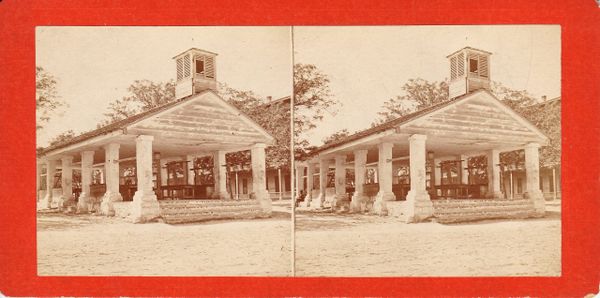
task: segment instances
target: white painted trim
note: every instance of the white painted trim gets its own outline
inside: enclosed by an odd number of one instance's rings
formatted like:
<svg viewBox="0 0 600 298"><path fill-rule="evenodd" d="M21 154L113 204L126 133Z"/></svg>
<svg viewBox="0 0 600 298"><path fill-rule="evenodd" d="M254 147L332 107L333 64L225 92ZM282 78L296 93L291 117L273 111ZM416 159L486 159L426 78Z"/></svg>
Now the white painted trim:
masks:
<svg viewBox="0 0 600 298"><path fill-rule="evenodd" d="M370 135L338 146L327 149L319 153L317 158L324 158L328 155L334 153L338 151L344 150L350 147L359 145L366 142L373 141L373 140L395 134L395 127L390 129L373 134Z"/></svg>
<svg viewBox="0 0 600 298"><path fill-rule="evenodd" d="M401 131L405 127L412 125L416 125L425 121L430 117L441 113L461 103L463 103L476 98L481 95L485 96L487 98L492 100L488 100L497 107L511 116L515 120L540 137L544 146L548 141L548 137L544 135L541 131L527 120L504 104L500 101L492 94L488 91L484 90L479 90L464 97L444 107L440 108L404 123L399 126Z"/></svg>
<svg viewBox="0 0 600 298"><path fill-rule="evenodd" d="M117 129L117 130L109 133L93 137L84 141L72 144L68 146L50 151L44 154L43 157L47 159L51 159L51 157L56 157L64 152L74 150L78 148L93 145L96 143L104 141L125 134L123 129Z"/></svg>

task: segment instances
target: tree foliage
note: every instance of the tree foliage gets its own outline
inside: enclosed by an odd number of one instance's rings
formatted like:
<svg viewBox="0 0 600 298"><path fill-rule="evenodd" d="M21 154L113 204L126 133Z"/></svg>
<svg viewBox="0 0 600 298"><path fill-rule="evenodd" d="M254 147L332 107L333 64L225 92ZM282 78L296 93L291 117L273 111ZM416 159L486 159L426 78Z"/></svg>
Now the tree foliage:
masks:
<svg viewBox="0 0 600 298"><path fill-rule="evenodd" d="M69 130L64 132L58 135L51 140L49 141L49 145L52 146L60 143L69 141L70 140L75 137L75 134L73 130L71 129Z"/></svg>
<svg viewBox="0 0 600 298"><path fill-rule="evenodd" d="M324 145L334 143L341 140L350 135L349 131L347 129L343 129L334 133L327 137L322 140Z"/></svg>
<svg viewBox="0 0 600 298"><path fill-rule="evenodd" d="M301 138L303 132L307 131L316 127L316 122L321 121L326 113L335 114L337 106L341 104L338 100L334 99L329 86L330 81L327 75L320 71L315 65L298 63L294 65L294 124L295 147L303 148L308 146L308 142Z"/></svg>
<svg viewBox="0 0 600 298"><path fill-rule="evenodd" d="M61 99L56 90L57 82L56 78L51 74L45 71L43 67L37 66L36 71L36 130L42 129L44 125L48 122L53 112L57 110L58 108L66 106L66 103Z"/></svg>
<svg viewBox="0 0 600 298"><path fill-rule="evenodd" d="M448 84L446 81L438 82L429 82L420 78L415 79L411 79L402 86L403 94L394 97L385 102L380 113L378 111L379 119L371 125L374 126L393 119L406 115L448 99Z"/></svg>
<svg viewBox="0 0 600 298"><path fill-rule="evenodd" d="M175 85L172 80L166 83L160 82L156 83L148 80L136 80L129 86L127 90L129 94L120 99L115 100L109 104L108 111L104 115L108 118L98 126L103 126L126 118L139 113L145 111L174 100L175 98Z"/></svg>

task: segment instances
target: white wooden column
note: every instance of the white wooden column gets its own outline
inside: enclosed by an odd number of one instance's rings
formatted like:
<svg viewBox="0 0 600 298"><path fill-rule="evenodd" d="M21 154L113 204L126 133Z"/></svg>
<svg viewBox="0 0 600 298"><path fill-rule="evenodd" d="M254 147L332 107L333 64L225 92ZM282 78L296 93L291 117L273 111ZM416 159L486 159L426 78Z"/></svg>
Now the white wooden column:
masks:
<svg viewBox="0 0 600 298"><path fill-rule="evenodd" d="M236 169L235 176L235 199L238 200L240 199L239 194L239 185L238 172Z"/></svg>
<svg viewBox="0 0 600 298"><path fill-rule="evenodd" d="M187 163L186 171L187 169L187 184L190 185L194 185L194 177L195 179L194 172L192 170L194 166L195 155L187 155L185 156Z"/></svg>
<svg viewBox="0 0 600 298"><path fill-rule="evenodd" d="M496 199L503 198L503 195L501 191L500 166L499 167L500 161L499 155L500 151L496 150L489 150L486 152L487 160L487 168L488 186L487 197Z"/></svg>
<svg viewBox="0 0 600 298"><path fill-rule="evenodd" d="M366 165L368 150L354 150L354 161L355 191L352 197L351 201L350 208L352 212L360 212L364 210L362 206L366 200L366 196L364 194L364 188L366 172Z"/></svg>
<svg viewBox="0 0 600 298"><path fill-rule="evenodd" d="M469 157L465 155L459 155L458 157L461 161L460 165L461 179L461 183L463 184L467 184L469 183L468 179L469 173L467 168L468 166L468 159Z"/></svg>
<svg viewBox="0 0 600 298"><path fill-rule="evenodd" d="M426 188L426 135L420 135L416 134L409 137L409 151L410 181L410 190L407 195L405 213L407 222L417 222L422 221L433 215L433 206Z"/></svg>
<svg viewBox="0 0 600 298"><path fill-rule="evenodd" d="M213 195L213 199L230 199L229 194L227 190L226 171L226 160L224 151L217 151L213 153L213 174L215 185L215 189Z"/></svg>
<svg viewBox="0 0 600 298"><path fill-rule="evenodd" d="M332 210L338 207L346 209L349 209L349 199L346 193L346 154L340 154L335 156L335 195L332 206Z"/></svg>
<svg viewBox="0 0 600 298"><path fill-rule="evenodd" d="M374 212L380 215L387 215L387 208L386 201L395 201L395 196L392 190L393 175L392 162L392 152L393 144L385 142L378 144L378 178L379 192L377 193L373 207Z"/></svg>
<svg viewBox="0 0 600 298"><path fill-rule="evenodd" d="M73 156L65 156L61 158L62 165L61 166L62 169L61 180L62 196L60 197L58 205L59 209L65 208L69 201L73 199L72 175L72 166Z"/></svg>
<svg viewBox="0 0 600 298"><path fill-rule="evenodd" d="M53 204L53 192L54 176L56 173L56 167L57 161L55 160L46 160L46 195L43 202L42 207L43 208L48 209L54 207Z"/></svg>
<svg viewBox="0 0 600 298"><path fill-rule="evenodd" d="M304 182L303 184L304 176L304 171L305 167L304 165L296 164L295 167L295 173L296 189L295 187L296 192L296 196L297 200L301 197L301 193L304 189Z"/></svg>
<svg viewBox="0 0 600 298"><path fill-rule="evenodd" d="M536 143L531 143L524 147L525 155L526 183L526 191L524 195L525 198L533 200L535 210L537 216L543 216L545 212L545 202L542 191L540 190L539 183L539 149L540 145Z"/></svg>
<svg viewBox="0 0 600 298"><path fill-rule="evenodd" d="M322 157L319 161L319 193L318 197L311 202L311 208L316 209L322 208L324 203L326 199L327 179L327 175L329 168L329 160Z"/></svg>
<svg viewBox="0 0 600 298"><path fill-rule="evenodd" d="M281 168L279 168L277 169L278 179L279 196L279 200L282 200L283 198L283 191L284 193L283 187L281 171Z"/></svg>
<svg viewBox="0 0 600 298"><path fill-rule="evenodd" d="M139 223L151 221L160 215L160 209L157 197L153 190L153 151L152 146L153 136L141 135L136 138L136 164L137 186L137 191L135 192L131 206L130 215L132 220Z"/></svg>
<svg viewBox="0 0 600 298"><path fill-rule="evenodd" d="M309 161L307 165L306 176L306 195L301 205L303 207L311 207L312 196L312 192L314 187L314 176L315 164L310 162Z"/></svg>
<svg viewBox="0 0 600 298"><path fill-rule="evenodd" d="M103 197L101 205L101 213L105 215L114 215L113 202L122 201L122 197L119 191L119 152L120 144L116 143L111 143L104 146L105 152L105 175L106 191Z"/></svg>
<svg viewBox="0 0 600 298"><path fill-rule="evenodd" d="M266 188L266 171L265 144L260 143L254 145L251 149L251 157L253 193L251 194L251 198L257 199L260 204L264 214L271 215L272 211L272 203L268 192Z"/></svg>
<svg viewBox="0 0 600 298"><path fill-rule="evenodd" d="M93 157L94 159L94 151L85 151L81 153L81 191L78 202L77 207L77 213L86 213L89 211L90 191L90 187L92 175Z"/></svg>

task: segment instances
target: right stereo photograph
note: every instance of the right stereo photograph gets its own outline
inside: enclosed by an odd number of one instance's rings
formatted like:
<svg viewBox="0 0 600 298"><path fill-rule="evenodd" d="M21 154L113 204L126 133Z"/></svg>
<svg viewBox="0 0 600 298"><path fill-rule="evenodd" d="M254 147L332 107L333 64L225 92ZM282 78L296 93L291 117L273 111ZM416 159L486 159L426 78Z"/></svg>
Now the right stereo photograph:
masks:
<svg viewBox="0 0 600 298"><path fill-rule="evenodd" d="M295 276L561 276L561 28L557 25L520 25L478 26L399 26L293 27L294 74L295 198Z"/></svg>

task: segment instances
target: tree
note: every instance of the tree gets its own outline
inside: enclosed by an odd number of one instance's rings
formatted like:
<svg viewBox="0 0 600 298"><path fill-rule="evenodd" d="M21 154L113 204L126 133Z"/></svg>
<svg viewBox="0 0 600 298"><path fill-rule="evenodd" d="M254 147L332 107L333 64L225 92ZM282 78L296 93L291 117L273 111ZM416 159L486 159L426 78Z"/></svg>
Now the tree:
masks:
<svg viewBox="0 0 600 298"><path fill-rule="evenodd" d="M325 113L335 114L335 106L341 104L339 101L333 98L329 85L329 78L314 65L298 63L294 65L294 111L295 115L294 120L294 134L296 146L300 150L308 145L307 141L301 138L301 133L316 127L316 122L322 120Z"/></svg>
<svg viewBox="0 0 600 298"><path fill-rule="evenodd" d="M50 147L51 146L61 143L66 142L74 138L75 136L75 134L73 130L72 129L67 131L66 131L58 135L51 140L49 142Z"/></svg>
<svg viewBox="0 0 600 298"><path fill-rule="evenodd" d="M125 96L110 103L108 108L108 112L103 114L108 118L97 126L103 126L123 119L166 103L175 100L175 85L172 80L166 83L160 82L156 83L148 80L135 80L128 88L129 95Z"/></svg>
<svg viewBox="0 0 600 298"><path fill-rule="evenodd" d="M324 145L334 143L341 140L350 135L349 131L346 129L342 129L325 138L322 140Z"/></svg>
<svg viewBox="0 0 600 298"><path fill-rule="evenodd" d="M65 106L66 104L58 95L56 90L57 82L54 76L43 69L43 67L37 66L36 69L36 130L42 129L44 124L48 122L52 113L61 107Z"/></svg>
<svg viewBox="0 0 600 298"><path fill-rule="evenodd" d="M371 125L374 126L382 123L414 112L448 99L448 85L446 81L438 82L429 82L420 78L415 79L411 79L402 86L402 90L404 94L397 96L386 101L382 107L383 111L378 112L379 118Z"/></svg>

